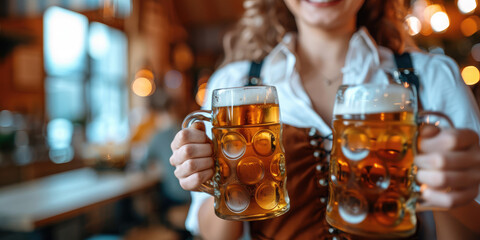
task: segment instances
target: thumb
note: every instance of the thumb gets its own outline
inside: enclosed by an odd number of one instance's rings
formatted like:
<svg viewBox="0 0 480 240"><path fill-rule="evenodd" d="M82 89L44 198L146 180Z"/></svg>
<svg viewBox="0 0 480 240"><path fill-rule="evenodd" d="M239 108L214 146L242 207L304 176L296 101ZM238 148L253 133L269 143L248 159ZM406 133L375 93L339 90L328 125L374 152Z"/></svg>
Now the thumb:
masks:
<svg viewBox="0 0 480 240"><path fill-rule="evenodd" d="M419 152L424 152L421 147L424 140L426 141L429 139L434 137L440 133L440 128L430 124L419 125L419 132L417 144L417 148Z"/></svg>
<svg viewBox="0 0 480 240"><path fill-rule="evenodd" d="M204 131L205 131L206 127L205 129L205 124L203 122L199 121L198 121L194 123L189 127L192 128L199 130Z"/></svg>
<svg viewBox="0 0 480 240"><path fill-rule="evenodd" d="M441 129L440 128L430 124L424 124L426 125L421 125L419 128L419 137L422 138L431 138L435 136L440 133Z"/></svg>

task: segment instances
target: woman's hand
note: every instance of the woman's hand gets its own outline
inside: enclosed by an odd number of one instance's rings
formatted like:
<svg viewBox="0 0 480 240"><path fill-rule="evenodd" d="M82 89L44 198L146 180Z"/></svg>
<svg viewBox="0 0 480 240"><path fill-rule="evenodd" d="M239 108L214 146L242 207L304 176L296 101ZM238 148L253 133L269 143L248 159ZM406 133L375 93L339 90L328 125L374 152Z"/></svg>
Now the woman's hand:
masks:
<svg viewBox="0 0 480 240"><path fill-rule="evenodd" d="M474 131L466 129L447 129L441 130L431 126L426 126L421 129L419 147L420 153L415 159L415 163L418 167L417 177L417 181L422 184L422 197L424 206L432 206L450 209L470 203L474 200L479 191L480 179L480 156L479 137Z"/></svg>
<svg viewBox="0 0 480 240"><path fill-rule="evenodd" d="M181 186L184 190L193 191L197 191L201 184L210 179L213 175L213 170L214 162L212 156L212 144L206 134L204 125L200 123L195 123L190 128L179 131L172 142L171 146L173 153L170 159L170 164L176 168L174 174L179 180Z"/></svg>

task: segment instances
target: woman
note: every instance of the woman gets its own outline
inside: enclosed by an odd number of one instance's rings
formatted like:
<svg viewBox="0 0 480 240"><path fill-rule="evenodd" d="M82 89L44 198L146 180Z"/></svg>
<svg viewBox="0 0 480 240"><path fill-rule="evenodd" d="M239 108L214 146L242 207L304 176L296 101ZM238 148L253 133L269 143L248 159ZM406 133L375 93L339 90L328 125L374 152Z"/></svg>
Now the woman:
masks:
<svg viewBox="0 0 480 240"><path fill-rule="evenodd" d="M225 221L215 216L213 209L213 199L200 193L193 193L193 199L187 225L193 232L207 239L237 239L247 230L253 239L313 239L330 238L337 233L331 231L324 219L327 190L325 186L314 186L315 177L325 177L326 173L318 171L317 165L325 163L325 159L316 159L311 153L315 150L308 143L312 136L327 136L331 134L332 113L336 89L342 84L360 83L366 79L377 79L380 71L392 71L396 69L393 53L411 52L413 64L421 80L419 95L424 109L444 112L451 117L458 129L441 131L430 129L422 129L421 153L414 159L419 168L417 181L427 186L422 193L423 205L448 208L448 211L434 212L437 239L477 239L480 232L480 205L474 200L478 193L480 178L480 150L478 139L480 128L480 114L471 94L462 81L455 63L449 57L428 55L417 51L405 33L403 26L404 9L402 0L245 0L246 11L235 30L225 38L226 58L223 67L216 72L209 82L205 109L209 108L212 89L247 85L246 78L251 61L264 59L261 76L264 85L276 85L279 96L285 140L286 158L302 162L303 169L297 169L287 162L288 181L287 186L292 203L290 211L284 215L274 219L249 223L246 230L241 222ZM212 147L202 126L179 131L172 143L173 154L169 162L176 167L175 174L184 189L194 191L213 174ZM299 172L309 173L300 176ZM313 129L313 134L307 134Z"/></svg>

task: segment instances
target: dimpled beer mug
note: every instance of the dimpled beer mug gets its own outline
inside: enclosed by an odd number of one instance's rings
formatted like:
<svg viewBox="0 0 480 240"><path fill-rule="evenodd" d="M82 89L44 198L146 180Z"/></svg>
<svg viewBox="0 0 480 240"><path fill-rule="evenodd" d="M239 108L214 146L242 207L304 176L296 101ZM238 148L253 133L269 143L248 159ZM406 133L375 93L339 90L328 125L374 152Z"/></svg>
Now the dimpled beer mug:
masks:
<svg viewBox="0 0 480 240"><path fill-rule="evenodd" d="M417 123L419 119L417 115L417 100L416 91L407 84L381 84L367 83L358 85L345 85L340 87L337 93L334 109L333 131L334 138L330 166L330 176L329 187L330 193L326 216L328 223L342 231L371 238L394 238L410 236L416 231L415 203L418 196L417 187L414 180L416 169L412 162L416 153ZM447 122L451 122L447 117L440 113L432 112L424 112L419 115L433 115L440 118L444 117Z"/></svg>
<svg viewBox="0 0 480 240"><path fill-rule="evenodd" d="M235 220L261 220L279 216L288 211L290 206L286 186L286 175L284 151L282 144L282 127L280 121L280 113L276 89L272 86L255 86L251 87L244 87L217 89L213 91L212 100L212 111L196 111L187 116L182 124L184 128L199 120L212 122L212 138L214 149L215 173L212 179L203 185L200 189L215 196L214 206L216 215L224 219Z"/></svg>

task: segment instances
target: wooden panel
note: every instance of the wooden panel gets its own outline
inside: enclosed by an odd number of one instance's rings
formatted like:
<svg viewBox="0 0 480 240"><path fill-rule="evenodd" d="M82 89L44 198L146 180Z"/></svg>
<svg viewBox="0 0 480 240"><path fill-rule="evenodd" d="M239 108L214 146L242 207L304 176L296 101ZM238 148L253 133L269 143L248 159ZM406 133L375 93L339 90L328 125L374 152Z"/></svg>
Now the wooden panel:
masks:
<svg viewBox="0 0 480 240"><path fill-rule="evenodd" d="M35 62L41 65L39 66L35 66L36 69L42 69L36 73L41 75L34 78L39 79L40 83L35 83L36 87L31 88L27 87L22 89L21 85L15 84L16 78L14 71L15 65L14 58L15 51L14 51L4 59L0 59L0 85L2 86L0 89L0 109L6 109L20 112L33 114L42 117L44 106L45 97L44 92L43 83L45 76L43 69L43 31L42 18L12 19L5 19L0 21L0 24L5 31L9 31L13 34L18 34L24 36L29 36L29 41L27 45L21 46L25 49L32 50L36 55L40 55L40 60Z"/></svg>

